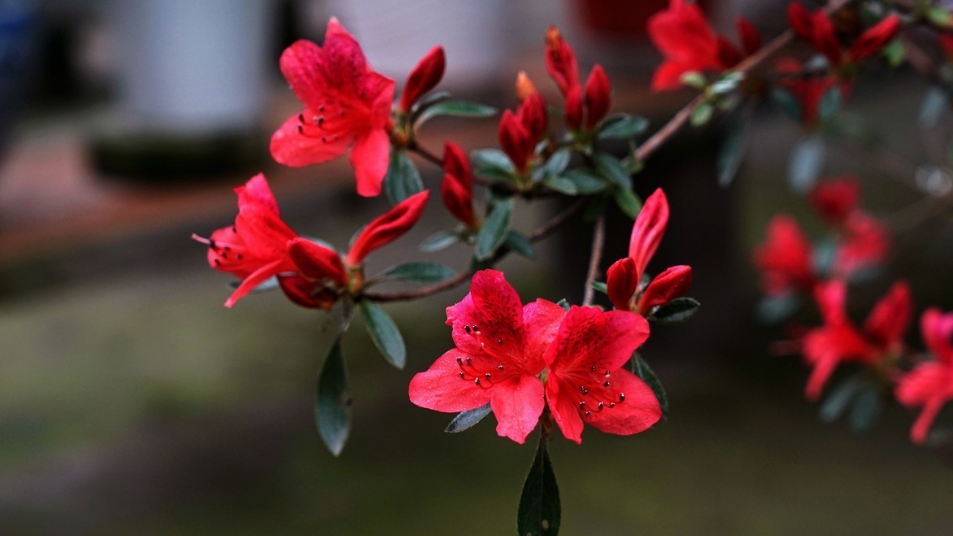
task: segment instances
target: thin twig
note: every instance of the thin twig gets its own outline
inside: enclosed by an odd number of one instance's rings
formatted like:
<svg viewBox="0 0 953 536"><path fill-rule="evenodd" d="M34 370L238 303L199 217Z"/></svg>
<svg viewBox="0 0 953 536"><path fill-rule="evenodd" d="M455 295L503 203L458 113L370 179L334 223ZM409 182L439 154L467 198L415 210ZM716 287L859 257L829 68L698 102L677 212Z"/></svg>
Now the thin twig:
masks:
<svg viewBox="0 0 953 536"><path fill-rule="evenodd" d="M600 213L595 223L593 233L592 246L589 266L586 279L584 293L583 306L591 306L594 299L594 289L592 285L598 274L600 264L604 246L605 232L605 213Z"/></svg>

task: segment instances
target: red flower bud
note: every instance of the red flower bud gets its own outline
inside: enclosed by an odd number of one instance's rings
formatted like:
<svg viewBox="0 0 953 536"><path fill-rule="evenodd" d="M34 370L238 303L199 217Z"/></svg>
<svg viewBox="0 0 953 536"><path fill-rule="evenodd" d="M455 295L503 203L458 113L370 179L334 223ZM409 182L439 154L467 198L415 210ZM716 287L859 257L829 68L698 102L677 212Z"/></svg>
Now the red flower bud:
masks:
<svg viewBox="0 0 953 536"><path fill-rule="evenodd" d="M787 14L788 22L795 35L804 40L813 43L814 39L813 18L812 14L800 3L795 1L788 5Z"/></svg>
<svg viewBox="0 0 953 536"><path fill-rule="evenodd" d="M541 95L537 92L529 95L518 108L517 116L524 127L533 145L539 142L545 134L547 127L547 113L545 101Z"/></svg>
<svg viewBox="0 0 953 536"><path fill-rule="evenodd" d="M814 31L813 44L829 61L832 66L839 67L843 64L843 49L836 35L835 29L832 22L827 14L823 10L819 9L813 14L813 27Z"/></svg>
<svg viewBox="0 0 953 536"><path fill-rule="evenodd" d="M851 176L846 176L840 179L826 181L818 183L808 194L808 199L815 211L823 218L834 225L842 225L850 215L857 207L860 196L860 185L857 179Z"/></svg>
<svg viewBox="0 0 953 536"><path fill-rule="evenodd" d="M653 307L665 304L676 298L683 296L688 292L692 281L692 271L690 267L682 265L669 268L654 278L643 293L638 304L638 312L644 316L648 314Z"/></svg>
<svg viewBox="0 0 953 536"><path fill-rule="evenodd" d="M473 207L473 192L471 168L465 152L454 143L446 142L443 161L444 175L441 185L441 190L443 201L449 212L458 220L470 228L475 227L475 219Z"/></svg>
<svg viewBox="0 0 953 536"><path fill-rule="evenodd" d="M733 66L739 63L743 58L741 51L725 37L721 35L716 35L716 50L719 63L723 66Z"/></svg>
<svg viewBox="0 0 953 536"><path fill-rule="evenodd" d="M669 206L665 195L662 189L658 189L647 198L641 211L635 221L630 239L629 257L635 261L639 277L645 272L645 268L657 249L665 231L669 217Z"/></svg>
<svg viewBox="0 0 953 536"><path fill-rule="evenodd" d="M628 257L616 261L610 266L607 272L607 293L616 310L631 311L631 299L637 290L639 283L639 276L634 260Z"/></svg>
<svg viewBox="0 0 953 536"><path fill-rule="evenodd" d="M289 242L289 254L300 275L308 279L320 281L329 280L341 287L346 286L348 281L346 270L338 253L329 248L313 242L307 239L298 237Z"/></svg>
<svg viewBox="0 0 953 536"><path fill-rule="evenodd" d="M583 116L583 105L582 92L581 87L577 86L572 88L566 96L564 106L564 118L567 129L571 131L577 131L581 129Z"/></svg>
<svg viewBox="0 0 953 536"><path fill-rule="evenodd" d="M415 225L421 216L429 196L429 191L423 191L408 198L395 206L388 212L369 223L357 238L347 256L347 264L354 266L359 265L369 253L389 243L403 235Z"/></svg>
<svg viewBox="0 0 953 536"><path fill-rule="evenodd" d="M603 119L608 112L610 104L611 85L607 76L601 65L596 64L593 68L586 82L585 87L586 127L590 131L594 129L597 123Z"/></svg>
<svg viewBox="0 0 953 536"><path fill-rule="evenodd" d="M418 99L436 87L444 75L446 64L445 52L441 46L436 46L420 61L410 74L400 99L399 110L408 114L412 106Z"/></svg>
<svg viewBox="0 0 953 536"><path fill-rule="evenodd" d="M505 110L501 118L498 131L498 135L501 147L520 172L526 171L533 149L533 142L529 134L518 117L509 110Z"/></svg>
<svg viewBox="0 0 953 536"><path fill-rule="evenodd" d="M545 62L548 73L558 86L563 95L567 96L571 89L580 85L577 60L574 51L565 41L555 26L550 26L547 30L545 36L546 47Z"/></svg>
<svg viewBox="0 0 953 536"><path fill-rule="evenodd" d="M736 28L743 49L746 55L751 55L758 51L762 46L762 39L756 27L749 21L745 18L739 16L736 21Z"/></svg>
<svg viewBox="0 0 953 536"><path fill-rule="evenodd" d="M855 41L850 50L850 59L853 61L858 61L873 55L877 53L881 48L895 38L899 31L901 23L899 16L894 13L882 20L877 24L869 28Z"/></svg>
<svg viewBox="0 0 953 536"><path fill-rule="evenodd" d="M516 95L519 102L523 102L531 95L538 92L535 86L523 70L518 73L518 74L515 86Z"/></svg>

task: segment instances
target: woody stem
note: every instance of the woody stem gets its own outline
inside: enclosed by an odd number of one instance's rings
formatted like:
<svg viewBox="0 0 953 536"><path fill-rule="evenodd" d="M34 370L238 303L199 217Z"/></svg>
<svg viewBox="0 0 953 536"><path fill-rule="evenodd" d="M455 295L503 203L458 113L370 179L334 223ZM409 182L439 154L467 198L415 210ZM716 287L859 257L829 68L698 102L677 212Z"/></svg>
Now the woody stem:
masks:
<svg viewBox="0 0 953 536"><path fill-rule="evenodd" d="M600 213L595 223L593 231L592 247L589 266L585 283L583 306L591 306L594 299L594 289L592 285L598 274L600 264L604 246L605 230L605 217L604 213Z"/></svg>

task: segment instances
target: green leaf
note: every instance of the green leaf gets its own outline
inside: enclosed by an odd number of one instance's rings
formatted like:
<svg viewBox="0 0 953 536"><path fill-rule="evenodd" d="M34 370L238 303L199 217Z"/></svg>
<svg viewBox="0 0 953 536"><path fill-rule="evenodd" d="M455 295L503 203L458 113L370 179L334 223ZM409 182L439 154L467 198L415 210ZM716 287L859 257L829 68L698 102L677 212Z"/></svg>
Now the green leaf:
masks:
<svg viewBox="0 0 953 536"><path fill-rule="evenodd" d="M491 117L497 113L497 109L493 107L477 103L466 101L444 101L435 104L429 107L420 114L415 123L419 125L433 118L439 116L448 116L478 118Z"/></svg>
<svg viewBox="0 0 953 536"><path fill-rule="evenodd" d="M701 104L693 110L690 117L690 121L693 126L697 127L705 125L712 118L714 111L714 107L706 102Z"/></svg>
<svg viewBox="0 0 953 536"><path fill-rule="evenodd" d="M570 162L571 156L571 150L563 148L557 151L552 154L543 166L544 172L547 176L557 176L563 173L567 168Z"/></svg>
<svg viewBox="0 0 953 536"><path fill-rule="evenodd" d="M451 95L449 91L438 91L429 94L420 100L412 106L412 115L418 115L423 110L435 104L449 99Z"/></svg>
<svg viewBox="0 0 953 536"><path fill-rule="evenodd" d="M826 153L826 148L824 143L819 137L811 136L798 143L792 151L788 166L789 184L794 191L805 194L817 181L823 169Z"/></svg>
<svg viewBox="0 0 953 536"><path fill-rule="evenodd" d="M695 71L691 71L683 74L680 80L684 85L698 89L701 89L705 87L708 82L702 73Z"/></svg>
<svg viewBox="0 0 953 536"><path fill-rule="evenodd" d="M491 412L491 405L488 403L476 409L465 411L460 413L450 422L445 430L448 433L458 433L466 430L477 424Z"/></svg>
<svg viewBox="0 0 953 536"><path fill-rule="evenodd" d="M600 293L607 294L607 285L605 282L597 281L591 281L589 286Z"/></svg>
<svg viewBox="0 0 953 536"><path fill-rule="evenodd" d="M745 154L747 121L743 120L738 120L732 125L723 141L718 154L717 163L718 178L719 186L724 187L729 186L735 177Z"/></svg>
<svg viewBox="0 0 953 536"><path fill-rule="evenodd" d="M630 175L622 163L615 157L609 154L600 152L595 154L594 157L596 168L599 173L620 189L627 190L631 190L631 179Z"/></svg>
<svg viewBox="0 0 953 536"><path fill-rule="evenodd" d="M823 402L819 411L819 416L821 420L827 423L833 422L841 417L854 399L859 390L863 387L864 383L862 374L857 374L840 383Z"/></svg>
<svg viewBox="0 0 953 536"><path fill-rule="evenodd" d="M904 46L901 39L894 39L881 49L880 53L886 61L889 66L893 68L899 67L903 62L906 55Z"/></svg>
<svg viewBox="0 0 953 536"><path fill-rule="evenodd" d="M523 257L530 259L535 259L537 255L535 246L529 239L522 234L514 230L510 230L504 242L504 245Z"/></svg>
<svg viewBox="0 0 953 536"><path fill-rule="evenodd" d="M863 434L871 430L883 412L883 396L877 384L871 382L867 384L855 398L850 417L850 424L855 433Z"/></svg>
<svg viewBox="0 0 953 536"><path fill-rule="evenodd" d="M341 348L341 343L339 337L333 344L322 368L317 386L315 413L316 422L322 439L327 447L334 456L339 456L343 449L349 435L351 424L351 414L352 400L348 391L347 376Z"/></svg>
<svg viewBox="0 0 953 536"><path fill-rule="evenodd" d="M558 488L549 456L546 437L541 436L533 463L525 481L521 494L518 511L518 533L522 536L558 535L560 524L561 511Z"/></svg>
<svg viewBox="0 0 953 536"><path fill-rule="evenodd" d="M649 122L646 118L624 114L611 116L603 121L599 128L597 135L597 139L628 139L640 135L648 128Z"/></svg>
<svg viewBox="0 0 953 536"><path fill-rule="evenodd" d="M933 128L938 124L947 105L947 94L943 89L936 87L932 87L925 95L920 108L919 119L919 125L923 128Z"/></svg>
<svg viewBox="0 0 953 536"><path fill-rule="evenodd" d="M440 264L428 262L410 262L396 265L383 272L381 276L386 278L421 283L437 283L454 277L456 273L453 269Z"/></svg>
<svg viewBox="0 0 953 536"><path fill-rule="evenodd" d="M798 308L801 304L801 298L793 293L788 293L776 296L767 296L761 299L756 306L755 313L756 318L761 324L770 325L777 324L784 320L788 319Z"/></svg>
<svg viewBox="0 0 953 536"><path fill-rule="evenodd" d="M695 299L688 297L681 297L674 299L667 303L655 308L648 318L648 320L663 324L668 324L682 322L692 317L700 307L700 303Z"/></svg>
<svg viewBox="0 0 953 536"><path fill-rule="evenodd" d="M388 199L393 206L411 196L424 190L424 187L419 172L405 151L395 150L391 152L389 165L384 180L383 188Z"/></svg>
<svg viewBox="0 0 953 536"><path fill-rule="evenodd" d="M550 189L566 195L575 195L579 193L574 182L564 177L556 176L549 176L544 180L544 184Z"/></svg>
<svg viewBox="0 0 953 536"><path fill-rule="evenodd" d="M932 6L925 11L926 18L933 24L945 28L949 28L953 27L953 13L949 9L942 6Z"/></svg>
<svg viewBox="0 0 953 536"><path fill-rule="evenodd" d="M564 298L562 299L556 304L562 307L565 311L569 311L571 307L571 306L568 301Z"/></svg>
<svg viewBox="0 0 953 536"><path fill-rule="evenodd" d="M420 250L426 252L434 252L443 250L458 242L460 238L458 234L450 231L440 231L425 239L419 246Z"/></svg>
<svg viewBox="0 0 953 536"><path fill-rule="evenodd" d="M726 76L712 83L709 88L710 94L722 97L735 91L743 78L736 76Z"/></svg>
<svg viewBox="0 0 953 536"><path fill-rule="evenodd" d="M562 176L566 179L572 181L576 189L577 193L587 195L597 193L605 190L607 186L604 180L588 171L579 169L566 171Z"/></svg>
<svg viewBox="0 0 953 536"><path fill-rule="evenodd" d="M622 211L633 220L636 219L642 208L642 201L629 189L621 189L616 191L614 198L615 198L617 204Z"/></svg>
<svg viewBox="0 0 953 536"><path fill-rule="evenodd" d="M343 296L333 305L329 315L329 319L333 324L339 333L345 333L348 329L353 316L354 303L350 296Z"/></svg>
<svg viewBox="0 0 953 536"><path fill-rule="evenodd" d="M251 293L261 293L271 291L280 287L277 277L271 277L252 289ZM241 285L242 281L231 281L228 286L233 290L236 289Z"/></svg>
<svg viewBox="0 0 953 536"><path fill-rule="evenodd" d="M641 356L637 351L633 356L631 362L632 371L649 386L657 397L663 416L667 417L669 410L669 404L666 392L660 380L645 360Z"/></svg>
<svg viewBox="0 0 953 536"><path fill-rule="evenodd" d="M397 369L403 369L406 363L406 350L404 342L399 330L390 317L380 306L368 300L364 300L360 302L360 307L366 328L372 340L387 361Z"/></svg>
<svg viewBox="0 0 953 536"><path fill-rule="evenodd" d="M802 119L802 109L798 101L789 91L775 87L771 92L771 99L776 106L784 113L793 119L799 121Z"/></svg>
<svg viewBox="0 0 953 536"><path fill-rule="evenodd" d="M505 153L497 149L484 149L472 151L470 156L474 171L478 175L496 180L507 181L511 179L515 172L513 164Z"/></svg>
<svg viewBox="0 0 953 536"><path fill-rule="evenodd" d="M819 116L823 121L828 122L832 120L841 109L842 101L842 93L839 85L836 84L827 90L823 95L818 106Z"/></svg>
<svg viewBox="0 0 953 536"><path fill-rule="evenodd" d="M480 261L489 259L507 238L510 228L512 213L514 206L514 200L510 198L496 204L477 235L475 257Z"/></svg>

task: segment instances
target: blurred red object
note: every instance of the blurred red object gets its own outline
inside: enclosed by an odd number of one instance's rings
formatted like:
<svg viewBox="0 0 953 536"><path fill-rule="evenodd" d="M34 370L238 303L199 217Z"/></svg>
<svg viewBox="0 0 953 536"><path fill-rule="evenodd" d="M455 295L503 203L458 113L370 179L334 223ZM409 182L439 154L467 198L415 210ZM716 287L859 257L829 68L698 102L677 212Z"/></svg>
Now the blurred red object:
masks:
<svg viewBox="0 0 953 536"><path fill-rule="evenodd" d="M579 13L586 27L596 33L628 38L640 39L646 37L646 23L649 17L656 12L668 6L670 0L576 0L574 9ZM711 6L718 0L698 0L697 2L705 12L709 14Z"/></svg>

